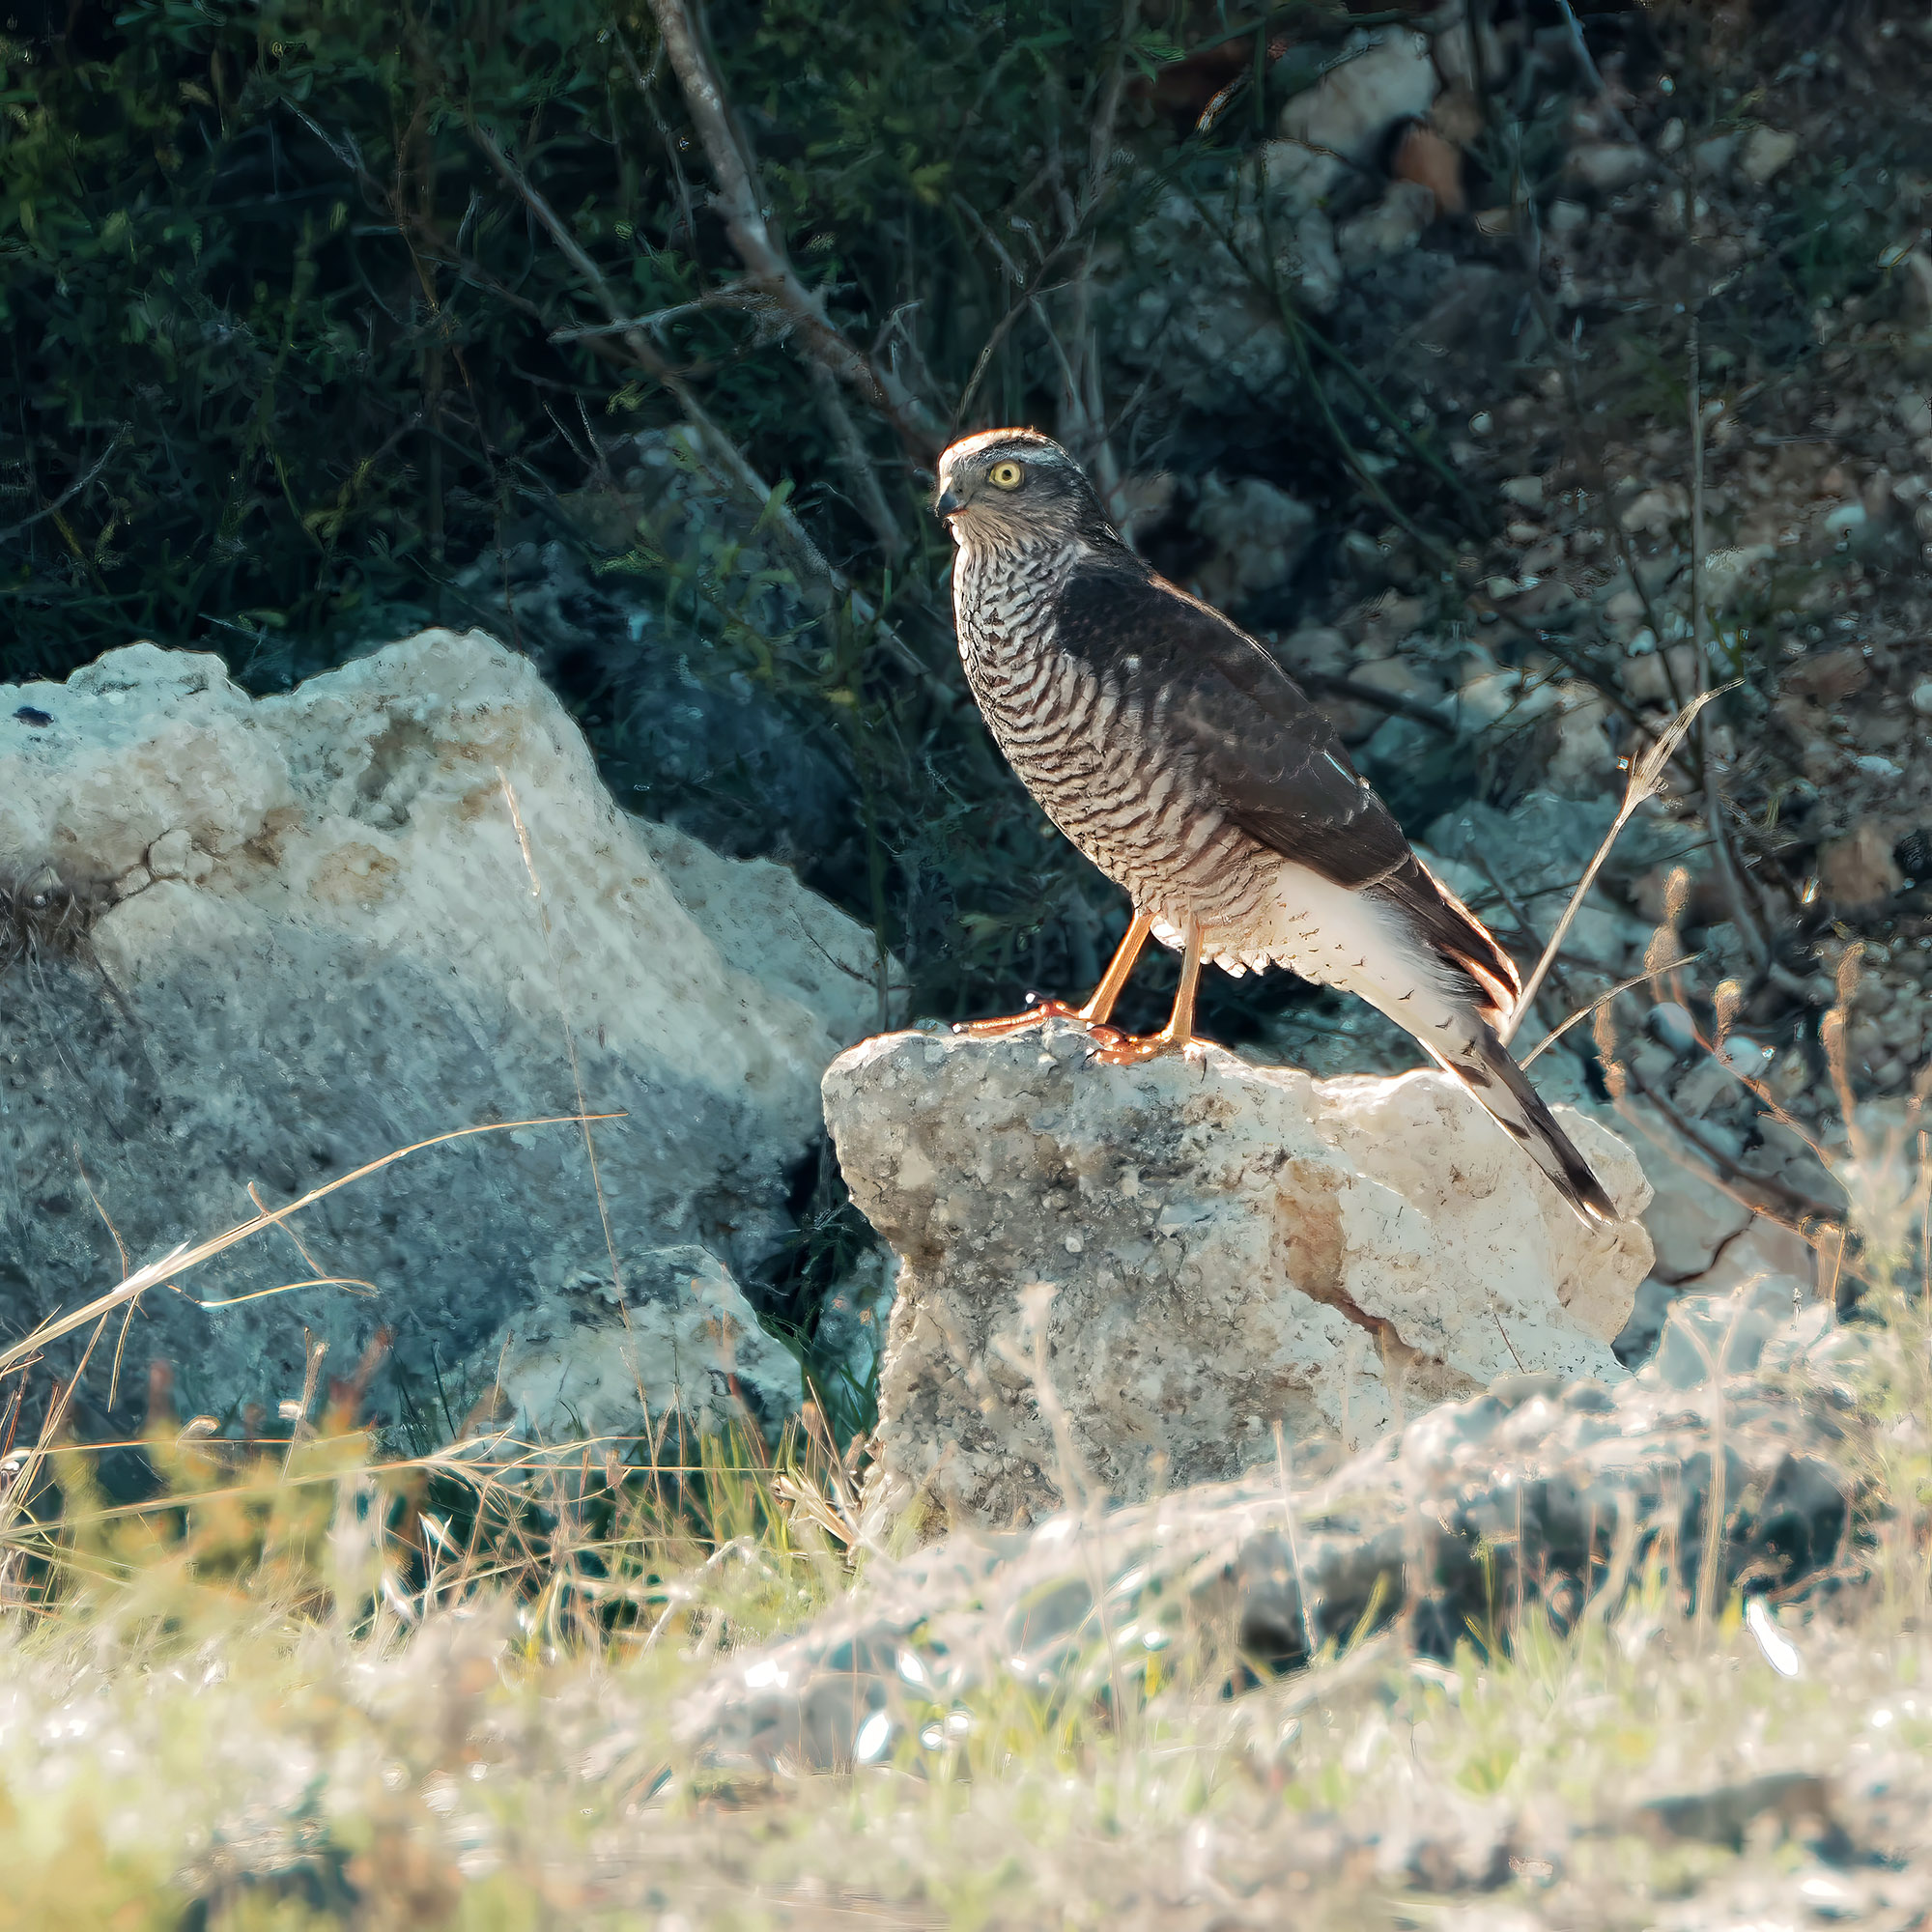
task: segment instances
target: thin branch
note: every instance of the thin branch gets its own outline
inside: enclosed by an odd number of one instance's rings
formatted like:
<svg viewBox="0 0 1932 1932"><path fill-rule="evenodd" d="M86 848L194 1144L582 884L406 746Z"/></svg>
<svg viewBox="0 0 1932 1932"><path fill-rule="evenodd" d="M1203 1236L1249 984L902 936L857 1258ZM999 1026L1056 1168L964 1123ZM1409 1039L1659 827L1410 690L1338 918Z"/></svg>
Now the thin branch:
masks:
<svg viewBox="0 0 1932 1932"><path fill-rule="evenodd" d="M649 0L666 48L718 186L714 199L735 250L753 282L766 291L791 318L810 357L892 422L908 445L922 455L934 456L943 444L944 432L924 403L908 392L894 374L856 350L827 315L821 296L800 278L768 221L752 167L737 135L726 99L685 0Z"/></svg>
<svg viewBox="0 0 1932 1932"><path fill-rule="evenodd" d="M609 355L617 343L673 398L696 440L696 453L726 490L756 514L761 527L774 533L808 604L821 616L843 600L858 623L871 626L906 668L923 678L928 674L923 662L872 603L826 559L779 492L763 481L740 449L709 414L681 373L671 366L640 328L633 327L613 342L608 338L588 342L589 348ZM472 121L469 134L508 185L516 190L614 323L624 320L623 309L606 277L549 203L487 129Z"/></svg>
<svg viewBox="0 0 1932 1932"><path fill-rule="evenodd" d="M831 566L796 519L758 474L728 436L718 426L678 371L669 364L639 327L633 326L620 338L633 358L669 393L698 440L698 454L723 481L776 530L805 592L823 610L843 587ZM472 121L469 131L486 157L522 199L614 324L625 320L624 311L607 278L557 213L488 130Z"/></svg>
<svg viewBox="0 0 1932 1932"><path fill-rule="evenodd" d="M621 58L646 110L665 153L674 185L679 211L679 222L672 226L667 240L675 241L680 225L687 243L696 243L695 214L690 186L683 168L676 140L657 109L655 88L665 51L662 40L653 50L649 74L641 71L622 27L613 22L612 31Z"/></svg>
<svg viewBox="0 0 1932 1932"><path fill-rule="evenodd" d="M837 379L820 361L808 364L816 402L833 440L835 452L856 505L870 526L888 561L895 564L904 554L908 540L885 497L876 468L845 402Z"/></svg>
<svg viewBox="0 0 1932 1932"><path fill-rule="evenodd" d="M551 329L548 338L552 343L561 344L613 335L622 335L635 328L656 329L680 319L717 309L724 309L756 314L771 312L776 305L760 290L729 289L719 291L639 317L624 317L605 324Z"/></svg>
<svg viewBox="0 0 1932 1932"><path fill-rule="evenodd" d="M1773 1218L1801 1222L1808 1217L1842 1223L1844 1208L1791 1186L1780 1179L1759 1175L1742 1166L1732 1155L1697 1129L1666 1096L1648 1084L1633 1065L1623 1063L1625 1078L1707 1162L1712 1170L1705 1178L1741 1206ZM1679 1151L1669 1148L1638 1117L1627 1096L1614 1100L1619 1114L1690 1172L1697 1172Z"/></svg>
<svg viewBox="0 0 1932 1932"><path fill-rule="evenodd" d="M55 516L71 501L83 493L98 477L128 434L128 428L125 424L118 428L103 452L82 476L72 483L54 500L21 521L0 532L0 542L10 541L44 519Z"/></svg>
<svg viewBox="0 0 1932 1932"><path fill-rule="evenodd" d="M1694 305L1690 322L1689 369L1691 449L1691 638L1700 705L1709 690L1710 670L1704 634L1706 622L1704 586L1705 528L1705 438L1701 384L1701 305ZM1706 812L1715 843L1719 871L1734 921L1757 969L1764 970L1772 959L1772 948L1745 890L1745 884L1731 838L1709 737L1709 718L1699 718L1698 739Z"/></svg>
<svg viewBox="0 0 1932 1932"><path fill-rule="evenodd" d="M1599 1009L1652 977L1647 970L1626 979L1568 1016L1521 1058L1520 1063L1525 1069L1563 1035L1584 1019L1593 1017ZM1687 966L1705 956L1701 952L1685 956L1678 964Z"/></svg>
<svg viewBox="0 0 1932 1932"><path fill-rule="evenodd" d="M1411 720L1453 740L1461 736L1457 725L1422 701L1361 683L1347 675L1293 670L1289 674L1308 691L1362 702L1390 714Z"/></svg>
<svg viewBox="0 0 1932 1932"><path fill-rule="evenodd" d="M1639 808L1661 788L1679 741L1717 692L1705 691L1685 707L1642 756L1633 761L1624 798L1611 825L1584 871L1519 1001L1499 1032L1505 1044L1512 1037L1535 998L1616 839Z"/></svg>

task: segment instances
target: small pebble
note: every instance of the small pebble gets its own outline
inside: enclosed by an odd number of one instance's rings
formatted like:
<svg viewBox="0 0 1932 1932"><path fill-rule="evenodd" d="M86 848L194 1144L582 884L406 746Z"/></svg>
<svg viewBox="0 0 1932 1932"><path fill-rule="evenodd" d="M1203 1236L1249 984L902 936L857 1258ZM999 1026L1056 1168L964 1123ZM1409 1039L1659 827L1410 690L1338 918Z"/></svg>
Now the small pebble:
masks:
<svg viewBox="0 0 1932 1932"><path fill-rule="evenodd" d="M1692 1016L1680 1003L1665 1001L1654 1008L1650 1016L1651 1029L1658 1038L1677 1053L1688 1052L1696 1042L1696 1030Z"/></svg>
<svg viewBox="0 0 1932 1932"><path fill-rule="evenodd" d="M1932 718L1932 678L1927 678L1916 686L1911 695L1912 709L1920 716Z"/></svg>
<svg viewBox="0 0 1932 1932"><path fill-rule="evenodd" d="M1737 164L1739 170L1752 185L1762 186L1788 164L1798 151L1799 143L1796 135L1767 127L1758 127L1747 139Z"/></svg>
<svg viewBox="0 0 1932 1932"><path fill-rule="evenodd" d="M1733 1070L1747 1077L1754 1077L1763 1070L1774 1055L1772 1048L1746 1037L1733 1035L1724 1041L1721 1050L1722 1058Z"/></svg>

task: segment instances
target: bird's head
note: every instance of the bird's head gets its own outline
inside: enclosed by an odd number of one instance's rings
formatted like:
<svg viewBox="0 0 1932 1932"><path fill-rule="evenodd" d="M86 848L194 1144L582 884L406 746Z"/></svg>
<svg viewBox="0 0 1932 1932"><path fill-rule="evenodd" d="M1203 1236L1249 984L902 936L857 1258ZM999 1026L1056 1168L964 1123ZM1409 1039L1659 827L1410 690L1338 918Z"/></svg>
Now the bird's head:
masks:
<svg viewBox="0 0 1932 1932"><path fill-rule="evenodd" d="M1055 441L1029 429L1006 428L986 431L954 442L940 456L934 512L945 520L961 548L1008 549L1099 541L1114 537L1096 493L1074 459Z"/></svg>

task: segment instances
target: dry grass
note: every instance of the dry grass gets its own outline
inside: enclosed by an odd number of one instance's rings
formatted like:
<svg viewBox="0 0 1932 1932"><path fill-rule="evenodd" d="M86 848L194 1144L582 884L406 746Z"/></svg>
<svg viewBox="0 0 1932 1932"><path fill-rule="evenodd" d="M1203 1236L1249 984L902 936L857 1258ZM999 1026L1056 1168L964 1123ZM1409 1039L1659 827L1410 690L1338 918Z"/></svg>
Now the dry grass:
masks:
<svg viewBox="0 0 1932 1932"><path fill-rule="evenodd" d="M756 1439L588 1443L548 1452L485 1435L432 1457L386 1462L355 1423L353 1379L313 1422L314 1374L280 1442L219 1442L187 1430L144 1444L164 1487L152 1501L110 1506L89 1481L96 1452L44 1440L39 1509L19 1509L31 1471L15 1463L0 1665L0 1927L1053 1926L1787 1924L1833 1899L1901 1928L1932 1905L1932 1861L1918 1863L1932 1728L1932 1515L1922 1150L1896 1129L1839 1163L1861 1212L1854 1263L1889 1320L1870 1350L1849 1444L1887 1508L1836 1587L1780 1610L1685 1618L1686 1577L1657 1567L1561 1638L1530 1617L1500 1650L1470 1645L1450 1669L1410 1660L1388 1634L1230 1697L1231 1632L1188 1627L1102 1661L1067 1695L996 1685L932 1716L895 1759L837 1776L724 1776L675 1735L677 1699L732 1656L806 1620L853 1586L851 1470L810 1426L768 1453Z"/></svg>

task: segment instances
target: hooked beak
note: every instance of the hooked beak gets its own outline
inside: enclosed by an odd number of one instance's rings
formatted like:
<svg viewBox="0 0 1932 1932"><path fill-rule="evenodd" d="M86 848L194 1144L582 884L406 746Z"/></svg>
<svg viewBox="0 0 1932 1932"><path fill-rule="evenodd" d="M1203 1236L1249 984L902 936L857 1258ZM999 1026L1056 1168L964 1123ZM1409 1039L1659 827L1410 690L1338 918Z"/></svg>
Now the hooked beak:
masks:
<svg viewBox="0 0 1932 1932"><path fill-rule="evenodd" d="M933 507L935 514L944 519L956 514L964 508L964 502L952 486L948 485L935 497Z"/></svg>

